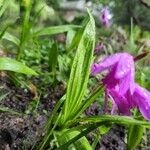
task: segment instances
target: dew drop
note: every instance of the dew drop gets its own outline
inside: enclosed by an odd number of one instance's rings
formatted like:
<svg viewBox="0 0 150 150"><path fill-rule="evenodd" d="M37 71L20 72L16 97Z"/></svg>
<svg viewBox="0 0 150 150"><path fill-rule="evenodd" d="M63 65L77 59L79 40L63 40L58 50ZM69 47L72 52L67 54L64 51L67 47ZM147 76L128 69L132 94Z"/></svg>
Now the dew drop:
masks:
<svg viewBox="0 0 150 150"><path fill-rule="evenodd" d="M147 110L150 108L147 106L144 108Z"/></svg>
<svg viewBox="0 0 150 150"><path fill-rule="evenodd" d="M124 75L125 73L125 71L120 71L120 75Z"/></svg>
<svg viewBox="0 0 150 150"><path fill-rule="evenodd" d="M149 97L148 96L146 92L143 92L143 94L145 97Z"/></svg>

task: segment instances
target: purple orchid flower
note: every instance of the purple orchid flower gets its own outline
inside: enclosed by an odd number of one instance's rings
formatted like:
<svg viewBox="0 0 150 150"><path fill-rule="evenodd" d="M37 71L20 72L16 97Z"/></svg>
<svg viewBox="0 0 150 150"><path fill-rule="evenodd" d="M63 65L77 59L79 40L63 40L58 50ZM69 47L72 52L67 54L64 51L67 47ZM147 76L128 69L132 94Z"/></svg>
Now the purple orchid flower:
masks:
<svg viewBox="0 0 150 150"><path fill-rule="evenodd" d="M113 113L116 107L117 106L120 113L126 115L130 115L130 109L134 108L138 108L145 119L149 120L150 122L150 92L140 86L134 82L134 76L135 72L134 65L134 58L130 54L123 52L125 53L119 53L109 56L104 59L98 64L94 63L92 66L91 73L94 75L106 70L108 71L106 75L102 80L102 81L105 86L105 112L107 112L107 108L108 96L112 99L113 104L113 108L112 111Z"/></svg>
<svg viewBox="0 0 150 150"><path fill-rule="evenodd" d="M108 57L103 60L99 64L93 63L91 71L92 75L95 75L102 72L103 71L108 70L108 72L105 78L102 80L104 85L105 85L107 89L112 90L114 90L120 94L118 95L122 95L126 93L129 88L130 90L130 92L133 93L135 87L134 82L134 61L133 56L127 53L118 53L113 55L112 55Z"/></svg>
<svg viewBox="0 0 150 150"><path fill-rule="evenodd" d="M101 12L101 15L100 20L103 26L108 27L110 26L110 22L111 16L108 8L106 7L104 7Z"/></svg>
<svg viewBox="0 0 150 150"><path fill-rule="evenodd" d="M130 109L134 108L138 108L145 119L146 119L150 121L150 92L145 89L141 87L137 84L135 82L135 89L133 94L131 94L129 90L128 90L126 94L122 96L118 94L115 90L109 91L111 93L109 93L113 98L113 99L118 107L120 113L126 115L130 115Z"/></svg>

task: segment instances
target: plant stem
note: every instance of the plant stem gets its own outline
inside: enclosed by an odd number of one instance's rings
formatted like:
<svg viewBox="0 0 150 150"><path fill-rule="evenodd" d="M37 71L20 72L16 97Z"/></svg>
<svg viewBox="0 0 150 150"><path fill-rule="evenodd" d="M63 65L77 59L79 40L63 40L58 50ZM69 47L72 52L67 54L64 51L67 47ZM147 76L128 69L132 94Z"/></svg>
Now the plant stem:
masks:
<svg viewBox="0 0 150 150"><path fill-rule="evenodd" d="M30 4L32 4L32 0L30 0L28 4L29 5L25 5L24 3L25 11L25 13L23 19L22 29L20 39L20 43L18 49L17 61L18 59L19 61L24 51L24 46L27 39L27 37L29 34L29 28L30 26L29 25L30 13L32 5Z"/></svg>

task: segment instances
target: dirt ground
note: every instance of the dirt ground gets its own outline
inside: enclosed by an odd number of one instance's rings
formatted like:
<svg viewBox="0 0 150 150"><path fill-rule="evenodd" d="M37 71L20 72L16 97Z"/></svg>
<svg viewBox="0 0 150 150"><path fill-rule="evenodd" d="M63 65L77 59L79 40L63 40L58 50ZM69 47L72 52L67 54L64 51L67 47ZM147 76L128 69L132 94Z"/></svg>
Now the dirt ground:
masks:
<svg viewBox="0 0 150 150"><path fill-rule="evenodd" d="M45 86L45 91L46 95L41 95L40 100L40 102L36 111L36 113L26 113L26 111L28 107L33 99L33 95L28 91L22 89L22 88L14 86L7 78L0 77L0 87L1 93L8 93L6 97L2 100L0 102L0 107L2 108L7 107L8 111L6 110L0 110L0 150L30 150L34 143L37 139L43 127L47 120L47 119L55 105L56 101L60 99L64 93L65 89L62 83L58 84L55 88L52 88L49 84L46 88ZM125 134L124 133L125 131L123 127L117 126L113 126L113 127L106 135L102 136L101 140L98 144L96 149L99 150L122 150L126 149L126 144L124 141ZM89 116L94 115L99 115L103 114L102 108L98 107L98 106L95 102L92 106L85 111L85 114ZM90 142L94 141L93 140L93 136L90 134L87 136Z"/></svg>

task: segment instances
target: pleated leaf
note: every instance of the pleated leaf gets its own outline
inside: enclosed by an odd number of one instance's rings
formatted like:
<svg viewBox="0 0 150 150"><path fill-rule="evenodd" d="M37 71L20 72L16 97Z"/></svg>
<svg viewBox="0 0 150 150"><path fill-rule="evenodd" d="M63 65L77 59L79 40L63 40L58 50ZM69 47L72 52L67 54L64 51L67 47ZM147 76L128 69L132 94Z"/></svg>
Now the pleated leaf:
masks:
<svg viewBox="0 0 150 150"><path fill-rule="evenodd" d="M76 54L73 61L72 67L67 89L65 105L64 110L63 123L73 118L74 114L75 111L76 113L82 104L83 98L86 90L89 77L91 64L92 62L94 45L95 43L95 23L93 18L89 12L89 18L87 19L85 27L83 27L79 32L81 33L82 31L82 36L80 37L80 41L77 49Z"/></svg>

